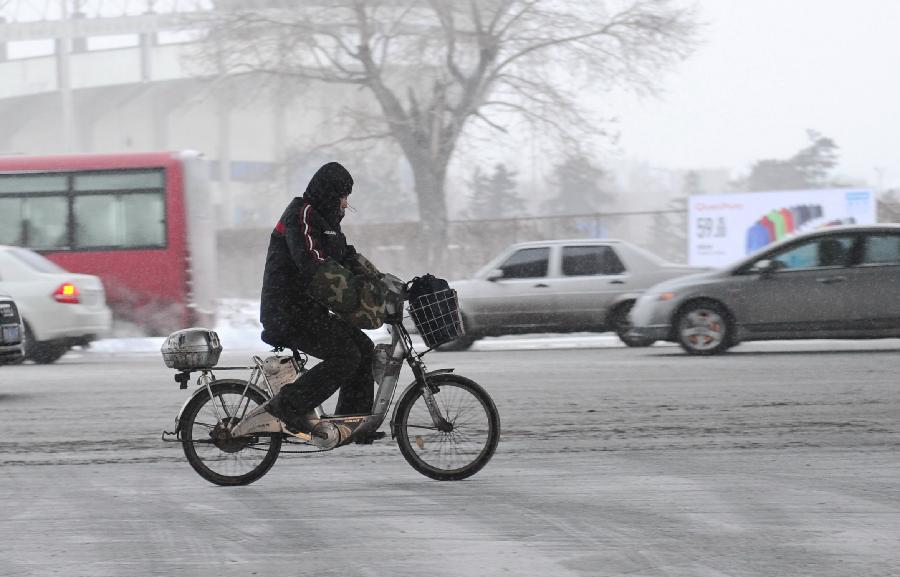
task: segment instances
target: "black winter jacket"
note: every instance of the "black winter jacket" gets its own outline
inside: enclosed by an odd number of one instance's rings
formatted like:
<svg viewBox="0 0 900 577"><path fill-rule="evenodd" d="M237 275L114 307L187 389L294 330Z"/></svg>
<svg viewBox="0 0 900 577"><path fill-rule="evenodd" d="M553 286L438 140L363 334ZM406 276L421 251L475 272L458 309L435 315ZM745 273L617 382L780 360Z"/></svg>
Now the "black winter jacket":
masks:
<svg viewBox="0 0 900 577"><path fill-rule="evenodd" d="M295 317L312 307L322 307L310 294L310 285L320 267L330 261L332 265L349 266L348 260L357 253L347 242L339 223L343 216L340 206L340 197L350 193L353 181L348 172L339 163L329 163L322 167L312 178L303 197L296 197L289 204L271 233L262 285L260 319L267 331L282 333L299 320Z"/></svg>

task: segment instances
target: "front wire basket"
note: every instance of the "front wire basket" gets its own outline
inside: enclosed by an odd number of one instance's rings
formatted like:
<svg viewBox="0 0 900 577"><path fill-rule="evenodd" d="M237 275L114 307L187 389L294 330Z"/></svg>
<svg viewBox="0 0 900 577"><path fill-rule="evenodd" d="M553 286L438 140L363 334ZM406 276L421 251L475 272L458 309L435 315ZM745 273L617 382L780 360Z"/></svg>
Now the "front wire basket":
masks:
<svg viewBox="0 0 900 577"><path fill-rule="evenodd" d="M459 309L457 293L454 289L445 289L417 297L409 301L409 311L413 321L421 337L430 349L462 337L465 333Z"/></svg>

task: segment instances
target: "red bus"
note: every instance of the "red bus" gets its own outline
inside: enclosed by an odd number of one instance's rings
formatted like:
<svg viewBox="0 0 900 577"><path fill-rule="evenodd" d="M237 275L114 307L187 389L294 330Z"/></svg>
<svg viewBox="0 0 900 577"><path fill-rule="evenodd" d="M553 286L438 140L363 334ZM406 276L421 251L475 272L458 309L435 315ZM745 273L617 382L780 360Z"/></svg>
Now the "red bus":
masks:
<svg viewBox="0 0 900 577"><path fill-rule="evenodd" d="M110 308L116 317L138 324L152 334L165 334L181 327L213 324L215 280L215 229L210 206L207 162L196 152L165 152L155 153L0 157L0 245L15 245L33 249L70 271L97 275L102 279Z"/></svg>

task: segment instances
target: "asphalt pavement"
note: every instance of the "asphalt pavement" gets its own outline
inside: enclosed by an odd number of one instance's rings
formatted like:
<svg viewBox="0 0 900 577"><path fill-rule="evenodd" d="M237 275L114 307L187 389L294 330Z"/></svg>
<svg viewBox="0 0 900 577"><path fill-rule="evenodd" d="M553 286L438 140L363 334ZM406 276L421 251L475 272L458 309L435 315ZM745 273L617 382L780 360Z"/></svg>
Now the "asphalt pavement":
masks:
<svg viewBox="0 0 900 577"><path fill-rule="evenodd" d="M248 487L224 488L208 484L187 465L179 446L159 439L187 398L157 354L72 353L53 366L0 366L0 576L134 576L181 575L442 576L877 576L900 575L900 443L898 375L900 340L746 344L717 358L692 358L667 345L635 350L612 346L573 349L532 346L427 355L429 369L451 367L485 386L497 403L504 429L495 458L476 476L461 482L434 482L409 467L389 437L371 446L351 446L320 455L283 455L267 475ZM245 364L248 352L225 352L221 364Z"/></svg>

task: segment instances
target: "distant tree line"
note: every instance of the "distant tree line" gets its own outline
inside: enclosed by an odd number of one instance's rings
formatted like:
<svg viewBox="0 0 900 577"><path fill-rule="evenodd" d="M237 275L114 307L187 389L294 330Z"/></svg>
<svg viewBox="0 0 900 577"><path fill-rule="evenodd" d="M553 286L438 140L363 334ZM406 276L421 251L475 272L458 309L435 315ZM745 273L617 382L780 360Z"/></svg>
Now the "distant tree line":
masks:
<svg viewBox="0 0 900 577"><path fill-rule="evenodd" d="M542 196L546 199L540 203L538 216L571 215L600 213L608 210L608 204L615 196L607 182L609 174L584 152L576 152L565 155L554 166L545 182ZM475 167L468 182L467 207L463 214L464 219L489 220L527 216L529 212L519 190L518 173L509 169L503 162L494 165L491 173L487 173L479 166Z"/></svg>
<svg viewBox="0 0 900 577"><path fill-rule="evenodd" d="M814 130L807 130L809 144L787 159L764 159L756 161L752 166L748 175L734 183L737 189L750 192L759 191L816 189L840 186L830 175L831 170L838 164L838 147L834 140Z"/></svg>

